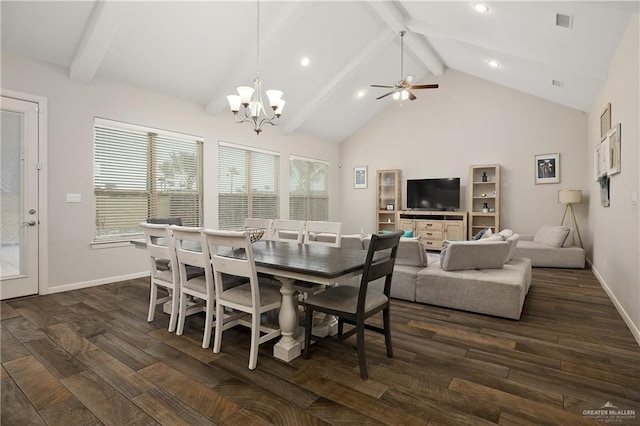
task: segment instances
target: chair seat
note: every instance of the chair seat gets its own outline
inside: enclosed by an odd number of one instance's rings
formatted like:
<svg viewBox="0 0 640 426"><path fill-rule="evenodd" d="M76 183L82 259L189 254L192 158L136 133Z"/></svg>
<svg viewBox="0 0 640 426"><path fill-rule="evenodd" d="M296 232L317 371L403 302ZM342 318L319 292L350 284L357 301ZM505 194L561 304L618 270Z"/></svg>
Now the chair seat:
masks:
<svg viewBox="0 0 640 426"><path fill-rule="evenodd" d="M359 293L359 288L352 286L338 286L326 290L316 295L308 297L306 301L306 305L312 305L323 308L333 309L354 314L356 313ZM386 303L389 299L382 293L368 289L367 292L364 310L368 312Z"/></svg>
<svg viewBox="0 0 640 426"><path fill-rule="evenodd" d="M252 303L251 298L251 287L249 282L224 291L219 297L220 299L240 305L250 307ZM266 284L260 284L260 298L261 306L265 306L280 302L282 297L278 287L274 285Z"/></svg>

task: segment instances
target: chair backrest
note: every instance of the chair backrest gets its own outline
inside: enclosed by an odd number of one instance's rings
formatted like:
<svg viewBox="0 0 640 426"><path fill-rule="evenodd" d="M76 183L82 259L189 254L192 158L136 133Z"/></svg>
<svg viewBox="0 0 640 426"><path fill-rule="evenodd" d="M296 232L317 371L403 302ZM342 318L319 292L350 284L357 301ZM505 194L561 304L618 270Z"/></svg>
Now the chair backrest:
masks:
<svg viewBox="0 0 640 426"><path fill-rule="evenodd" d="M305 235L304 240L305 244L316 245L321 245L335 247L340 247L341 243L341 229L342 225L341 222L317 221L307 221L304 234Z"/></svg>
<svg viewBox="0 0 640 426"><path fill-rule="evenodd" d="M152 279L160 272L158 269L158 261L167 260L172 273L174 283L178 283L178 274L177 257L170 227L168 224L152 224L143 222L140 225L145 236L147 251L150 257L150 268Z"/></svg>
<svg viewBox="0 0 640 426"><path fill-rule="evenodd" d="M214 275L215 291L219 296L224 291L222 277L222 273L238 277L248 278L251 288L252 307L259 307L260 296L258 279L255 265L255 261L251 241L250 243L248 231L227 231L221 230L205 229L203 232L204 240L207 244L211 259ZM244 252L244 256L236 257L229 257L230 252L237 253L238 251Z"/></svg>
<svg viewBox="0 0 640 426"><path fill-rule="evenodd" d="M213 292L213 277L209 253L207 245L203 243L203 228L197 227L190 227L171 225L170 228L175 248L179 271L181 284L187 283L187 267L192 266L204 269L208 292Z"/></svg>
<svg viewBox="0 0 640 426"><path fill-rule="evenodd" d="M182 218L174 217L170 217L166 218L149 218L147 219L147 223L157 224L161 224L176 225L182 226Z"/></svg>
<svg viewBox="0 0 640 426"><path fill-rule="evenodd" d="M244 224L244 230L261 229L265 231L262 239L267 240L272 240L273 223L273 219L250 218L246 218Z"/></svg>
<svg viewBox="0 0 640 426"><path fill-rule="evenodd" d="M306 222L297 220L289 220L275 219L273 222L273 226L272 239L275 241L289 241L294 240L299 243L303 243Z"/></svg>
<svg viewBox="0 0 640 426"><path fill-rule="evenodd" d="M389 299L391 281L401 235L403 235L402 231L388 234L372 234L371 241L368 250L364 269L361 280L357 309L359 313L363 312L365 306L368 283L376 280L382 277L386 277L383 292Z"/></svg>

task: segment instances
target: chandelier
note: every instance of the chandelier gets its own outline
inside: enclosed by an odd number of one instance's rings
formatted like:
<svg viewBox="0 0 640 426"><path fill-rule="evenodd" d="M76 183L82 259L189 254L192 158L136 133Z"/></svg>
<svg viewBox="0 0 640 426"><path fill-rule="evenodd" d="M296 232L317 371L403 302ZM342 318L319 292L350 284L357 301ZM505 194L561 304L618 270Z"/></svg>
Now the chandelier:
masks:
<svg viewBox="0 0 640 426"><path fill-rule="evenodd" d="M255 131L258 136L262 130L262 125L266 123L276 126L281 115L285 102L282 98L283 92L279 90L268 90L265 92L269 100L270 110L265 109L262 97L262 82L259 75L260 54L259 41L260 20L259 5L259 1L257 1L257 29L256 33L257 43L257 68L256 77L253 81L253 86L241 86L237 88L238 95L231 95L227 96L230 108L234 115L236 123L252 123ZM242 106L242 114L239 113Z"/></svg>

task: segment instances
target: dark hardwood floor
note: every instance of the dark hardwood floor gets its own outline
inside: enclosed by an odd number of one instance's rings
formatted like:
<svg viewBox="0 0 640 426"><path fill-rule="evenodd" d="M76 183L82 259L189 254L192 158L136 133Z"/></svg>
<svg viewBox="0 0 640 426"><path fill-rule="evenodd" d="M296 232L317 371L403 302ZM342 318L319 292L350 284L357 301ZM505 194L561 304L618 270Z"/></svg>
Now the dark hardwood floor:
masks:
<svg viewBox="0 0 640 426"><path fill-rule="evenodd" d="M1 304L1 425L51 424L78 425L101 424L117 425L132 424L308 425L321 424L355 425L376 424L411 425L430 424L499 424L510 425L549 424L558 425L593 424L583 410L596 410L609 403L621 410L635 410L635 416L619 411L621 424L640 424L640 347L590 270L534 269L532 284L520 322L400 301L392 304L394 359L386 358L382 335L366 334L369 381L360 380L354 340L349 346L326 340L314 346L310 360L299 358L288 364L271 357L272 342L261 347L257 370L248 370L249 332L241 327L225 332L220 355L201 348L203 317L189 317L183 337L167 333L168 316L159 312L154 323L147 323L148 278L57 294L12 300Z"/></svg>

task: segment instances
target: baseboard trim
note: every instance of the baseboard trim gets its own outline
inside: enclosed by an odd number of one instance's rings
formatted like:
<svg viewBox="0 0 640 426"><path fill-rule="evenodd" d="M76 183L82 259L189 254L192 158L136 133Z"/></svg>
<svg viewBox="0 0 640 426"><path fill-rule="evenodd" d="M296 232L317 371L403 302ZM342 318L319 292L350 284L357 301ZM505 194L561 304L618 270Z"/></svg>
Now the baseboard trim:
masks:
<svg viewBox="0 0 640 426"><path fill-rule="evenodd" d="M151 274L148 272L140 272L138 273L129 274L88 281L75 283L52 287L48 287L48 294L58 293L92 287L107 284L123 281L146 277L147 277Z"/></svg>
<svg viewBox="0 0 640 426"><path fill-rule="evenodd" d="M603 278L593 264L589 261L588 261L595 276L598 280L624 321L630 330L636 341L640 346L640 329L635 325L618 300Z"/></svg>

